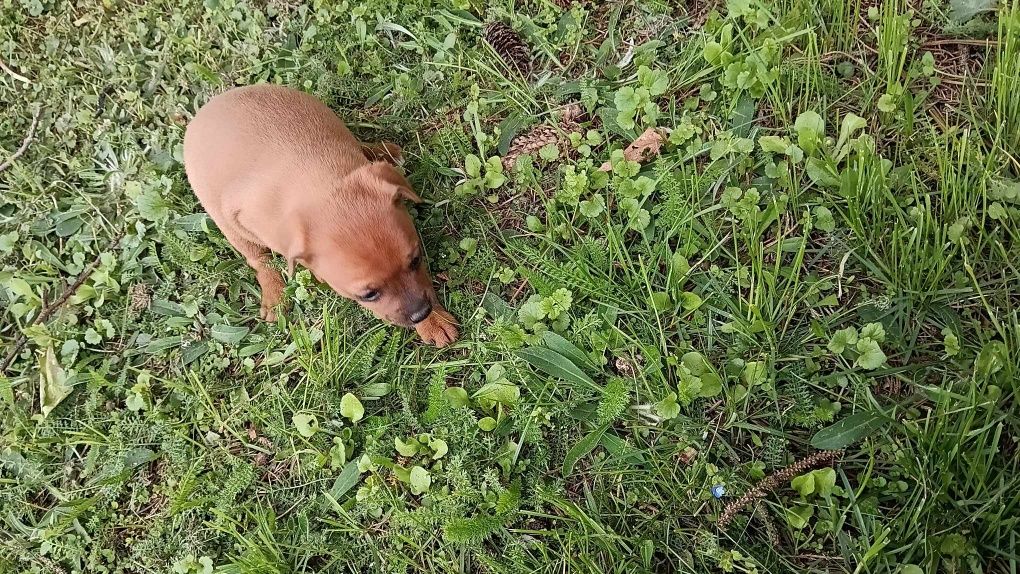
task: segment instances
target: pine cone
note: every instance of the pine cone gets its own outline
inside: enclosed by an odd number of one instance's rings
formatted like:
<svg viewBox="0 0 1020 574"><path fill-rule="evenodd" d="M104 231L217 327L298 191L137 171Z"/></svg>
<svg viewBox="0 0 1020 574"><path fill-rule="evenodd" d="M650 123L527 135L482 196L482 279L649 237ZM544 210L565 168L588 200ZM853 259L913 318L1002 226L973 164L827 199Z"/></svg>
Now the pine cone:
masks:
<svg viewBox="0 0 1020 574"><path fill-rule="evenodd" d="M528 76L531 71L532 64L530 48L516 32L509 26L501 22L493 22L486 26L484 33L484 39L504 61L511 69L516 69L524 76Z"/></svg>
<svg viewBox="0 0 1020 574"><path fill-rule="evenodd" d="M509 171L513 168L518 158L523 155L534 155L542 148L550 144L560 144L557 130L552 126L543 124L536 127L527 133L519 136L515 137L508 152L502 159L504 170Z"/></svg>
<svg viewBox="0 0 1020 574"><path fill-rule="evenodd" d="M534 128L527 133L515 137L507 153L502 160L505 171L510 171L514 166L518 158L522 155L534 155L545 146L551 144L557 145L562 155L570 151L569 142L565 138L561 139L560 132L554 126L543 124ZM578 121L582 114L581 107L575 103L564 106L559 112L559 126L563 133L569 133L579 129Z"/></svg>

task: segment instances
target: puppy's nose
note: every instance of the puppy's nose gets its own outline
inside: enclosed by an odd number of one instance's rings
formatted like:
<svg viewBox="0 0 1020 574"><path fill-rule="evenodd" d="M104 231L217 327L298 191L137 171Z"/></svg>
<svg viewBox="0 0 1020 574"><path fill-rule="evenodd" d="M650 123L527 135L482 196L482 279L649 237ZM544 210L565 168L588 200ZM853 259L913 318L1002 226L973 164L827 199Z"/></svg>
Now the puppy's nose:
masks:
<svg viewBox="0 0 1020 574"><path fill-rule="evenodd" d="M416 309L409 314L408 318L412 324L417 324L426 319L432 313L432 306L430 302L426 300L423 300Z"/></svg>

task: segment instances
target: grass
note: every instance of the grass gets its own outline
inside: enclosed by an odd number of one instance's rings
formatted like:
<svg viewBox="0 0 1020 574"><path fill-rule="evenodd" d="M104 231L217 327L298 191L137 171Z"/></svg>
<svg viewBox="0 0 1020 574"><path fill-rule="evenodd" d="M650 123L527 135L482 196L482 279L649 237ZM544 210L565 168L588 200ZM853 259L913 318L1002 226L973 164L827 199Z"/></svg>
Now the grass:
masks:
<svg viewBox="0 0 1020 574"><path fill-rule="evenodd" d="M9 159L39 116L27 149L0 174L0 360L11 354L0 379L0 572L296 573L301 572L1017 572L1020 523L1020 321L1018 15L1017 2L629 2L361 0L347 3L232 0L70 3L59 0L8 0L0 16L0 161ZM423 347L409 332L382 325L300 271L287 286L293 310L276 324L260 323L255 278L195 202L180 164L183 129L198 106L227 87L265 81L291 85L319 96L365 140L391 139L405 147L408 176L427 202L413 209L441 295L462 323L462 339L448 351ZM531 49L535 71L524 78L481 38L485 23L509 23ZM638 165L616 155L649 126L669 130L662 152ZM540 125L553 126L557 141L505 171L498 161ZM768 477L823 450L839 450L836 461L776 482ZM54 305L80 274L87 277L65 303ZM748 491L765 494L745 507L737 502Z"/></svg>

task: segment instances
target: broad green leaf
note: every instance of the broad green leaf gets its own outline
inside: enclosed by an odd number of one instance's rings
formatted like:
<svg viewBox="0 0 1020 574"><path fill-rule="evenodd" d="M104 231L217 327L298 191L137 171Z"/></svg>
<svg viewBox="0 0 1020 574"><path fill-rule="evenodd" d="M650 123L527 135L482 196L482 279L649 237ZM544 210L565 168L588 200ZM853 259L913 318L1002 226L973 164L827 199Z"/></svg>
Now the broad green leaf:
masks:
<svg viewBox="0 0 1020 574"><path fill-rule="evenodd" d="M407 457L411 457L415 455L419 452L421 446L419 442L413 438L410 438L406 443L398 437L394 437L394 444L395 448L401 456Z"/></svg>
<svg viewBox="0 0 1020 574"><path fill-rule="evenodd" d="M403 466L394 464L391 468L395 477L400 481L406 483L410 483L410 476L411 470Z"/></svg>
<svg viewBox="0 0 1020 574"><path fill-rule="evenodd" d="M413 466L410 471L409 482L412 494L419 495L428 491L431 485L431 476L427 470L420 466Z"/></svg>
<svg viewBox="0 0 1020 574"><path fill-rule="evenodd" d="M331 467L334 468L344 465L347 461L347 448L342 439L338 437L334 437L333 442L334 446L330 449Z"/></svg>
<svg viewBox="0 0 1020 574"><path fill-rule="evenodd" d="M809 520L814 514L814 506L798 504L790 508L785 509L785 516L788 523L791 527L799 530L806 527Z"/></svg>
<svg viewBox="0 0 1020 574"><path fill-rule="evenodd" d="M722 64L721 59L724 49L720 43L713 41L706 43L703 49L703 57L711 65L716 66Z"/></svg>
<svg viewBox="0 0 1020 574"><path fill-rule="evenodd" d="M818 431L812 438L810 442L812 447L822 450L836 450L844 448L857 441L864 438L887 423L887 419L883 414L869 411L859 411L833 424Z"/></svg>
<svg viewBox="0 0 1020 574"><path fill-rule="evenodd" d="M842 150L851 137L858 131L863 130L867 125L867 121L853 113L848 113L843 118L836 147L837 150Z"/></svg>
<svg viewBox="0 0 1020 574"><path fill-rule="evenodd" d="M953 532L944 536L939 546L939 552L946 556L957 559L961 558L967 554L969 550L969 546L967 538L963 535L957 532Z"/></svg>
<svg viewBox="0 0 1020 574"><path fill-rule="evenodd" d="M442 393L451 406L455 408L459 408L467 406L470 404L469 396L466 390L461 387L448 387Z"/></svg>
<svg viewBox="0 0 1020 574"><path fill-rule="evenodd" d="M791 487L799 493L802 497L806 498L815 492L815 483L814 476L811 472L794 478L791 482Z"/></svg>
<svg viewBox="0 0 1020 574"><path fill-rule="evenodd" d="M680 302L681 306L685 312L691 312L702 306L703 300L700 296L693 292L682 292L680 298Z"/></svg>
<svg viewBox="0 0 1020 574"><path fill-rule="evenodd" d="M146 388L142 385L134 385L128 393L125 402L126 407L133 412L138 412L146 407L145 397L144 392Z"/></svg>
<svg viewBox="0 0 1020 574"><path fill-rule="evenodd" d="M559 146L555 143L549 143L539 149L539 157L547 162L552 162L559 158Z"/></svg>
<svg viewBox="0 0 1020 574"><path fill-rule="evenodd" d="M334 499L338 499L356 485L360 479L359 462L355 461L351 461L346 464L340 474L335 481L329 492Z"/></svg>
<svg viewBox="0 0 1020 574"><path fill-rule="evenodd" d="M814 207L813 214L813 219L814 227L824 232L829 233L834 232L836 225L835 220L831 211L824 206L819 206Z"/></svg>
<svg viewBox="0 0 1020 574"><path fill-rule="evenodd" d="M1002 203L996 201L989 206L987 212L989 218L999 221L1004 221L1008 219L1008 213Z"/></svg>
<svg viewBox="0 0 1020 574"><path fill-rule="evenodd" d="M749 388L766 382L767 378L767 372L766 363L759 361L748 361L745 365L741 375L744 382Z"/></svg>
<svg viewBox="0 0 1020 574"><path fill-rule="evenodd" d="M593 219L605 212L606 204L604 197L598 194L594 194L590 199L580 201L578 205L580 213L586 218Z"/></svg>
<svg viewBox="0 0 1020 574"><path fill-rule="evenodd" d="M53 409L70 394L73 389L66 382L66 373L58 361L51 345L46 350L40 361L40 409L44 419Z"/></svg>
<svg viewBox="0 0 1020 574"><path fill-rule="evenodd" d="M711 371L700 374L701 386L698 396L704 398L711 398L719 395L722 391L722 380L719 375L712 371Z"/></svg>
<svg viewBox="0 0 1020 574"><path fill-rule="evenodd" d="M469 257L473 256L477 250L478 241L475 238L467 237L460 241L459 246L461 250L465 252L466 256Z"/></svg>
<svg viewBox="0 0 1020 574"><path fill-rule="evenodd" d="M874 370L879 368L886 362L886 356L880 347L879 343L869 338L861 338L857 343L857 350L860 354L857 359L855 364L867 370Z"/></svg>
<svg viewBox="0 0 1020 574"><path fill-rule="evenodd" d="M639 83L646 89L650 95L655 96L665 93L669 87L669 78L667 72L660 70L653 70L645 66L639 67L637 75Z"/></svg>
<svg viewBox="0 0 1020 574"><path fill-rule="evenodd" d="M371 472L375 472L378 468L378 463L371 458L368 454L364 454L357 462L358 466L358 473Z"/></svg>
<svg viewBox="0 0 1020 574"><path fill-rule="evenodd" d="M836 188L841 184L838 176L833 167L829 165L826 161L813 157L808 159L805 168L810 179L815 183L823 187Z"/></svg>
<svg viewBox="0 0 1020 574"><path fill-rule="evenodd" d="M572 343L560 335L552 331L546 331L542 333L542 342L551 349L569 360L577 366L585 366L592 367L591 363L585 353Z"/></svg>
<svg viewBox="0 0 1020 574"><path fill-rule="evenodd" d="M686 353L682 356L681 361L686 368L695 376L700 376L705 373L712 371L712 368L702 353L695 351L691 351Z"/></svg>
<svg viewBox="0 0 1020 574"><path fill-rule="evenodd" d="M346 393L342 398L340 404L340 411L341 415L356 423L364 417L364 407L357 397L350 393Z"/></svg>
<svg viewBox="0 0 1020 574"><path fill-rule="evenodd" d="M496 428L497 422L494 418L490 417L484 417L478 421L478 426L482 431L486 432L490 432Z"/></svg>
<svg viewBox="0 0 1020 574"><path fill-rule="evenodd" d="M836 471L832 468L822 468L811 472L814 479L815 489L818 494L824 498L829 498L833 493L835 489L836 479Z"/></svg>
<svg viewBox="0 0 1020 574"><path fill-rule="evenodd" d="M14 248L18 243L20 236L17 231L12 231L5 234L0 234L0 255L7 255L13 252Z"/></svg>
<svg viewBox="0 0 1020 574"><path fill-rule="evenodd" d="M678 251L671 256L671 271L674 277L678 279L684 279L691 270L691 266L687 257L682 252Z"/></svg>
<svg viewBox="0 0 1020 574"><path fill-rule="evenodd" d="M15 301L18 298L23 298L29 301L33 301L38 300L38 297L32 289L28 282L23 279L16 277L10 277L7 281L5 286L15 297Z"/></svg>
<svg viewBox="0 0 1020 574"><path fill-rule="evenodd" d="M210 331L212 338L223 343L234 345L240 343L249 332L249 328L241 326L234 326L223 324L214 324Z"/></svg>
<svg viewBox="0 0 1020 574"><path fill-rule="evenodd" d="M622 111L617 114L616 119L617 124L624 130L630 130L635 128L636 124L634 120L634 111Z"/></svg>
<svg viewBox="0 0 1020 574"><path fill-rule="evenodd" d="M481 402L498 403L507 406L511 406L516 404L520 397L520 390L517 385L504 381L500 381L486 384L473 394L473 398Z"/></svg>
<svg viewBox="0 0 1020 574"><path fill-rule="evenodd" d="M507 179L505 175L502 171L489 171L487 170L483 179L484 185L489 189L495 189L501 187L505 183Z"/></svg>
<svg viewBox="0 0 1020 574"><path fill-rule="evenodd" d="M101 336L94 328L88 328L85 333L85 340L87 344L92 345L98 345L102 340Z"/></svg>
<svg viewBox="0 0 1020 574"><path fill-rule="evenodd" d="M949 15L951 18L959 23L963 23L969 21L982 12L991 11L995 9L997 4L997 0L950 0L949 4L950 8Z"/></svg>
<svg viewBox="0 0 1020 574"><path fill-rule="evenodd" d="M655 406L656 413L663 419L668 420L675 418L680 414L680 407L677 401L677 393L672 392L659 402Z"/></svg>
<svg viewBox="0 0 1020 574"><path fill-rule="evenodd" d="M858 333L855 327L850 327L836 331L827 346L830 351L836 354L841 354L848 346L855 345L858 340Z"/></svg>
<svg viewBox="0 0 1020 574"><path fill-rule="evenodd" d="M429 447L434 453L432 457L433 460L439 460L448 453L449 448L447 442L441 439L433 439L428 444Z"/></svg>
<svg viewBox="0 0 1020 574"><path fill-rule="evenodd" d="M790 145L788 138L776 136L770 136L766 135L759 138L758 142L763 151L771 153L785 154Z"/></svg>
<svg viewBox="0 0 1020 574"><path fill-rule="evenodd" d="M314 414L306 413L298 413L293 416L292 421L299 434L305 438L309 438L315 435L319 429L319 423L317 418Z"/></svg>
<svg viewBox="0 0 1020 574"><path fill-rule="evenodd" d="M984 345L975 361L974 370L975 378L981 381L986 380L1000 371L1004 368L1008 361L1009 353L1007 347L1000 341L991 341Z"/></svg>
<svg viewBox="0 0 1020 574"><path fill-rule="evenodd" d="M629 86L624 86L617 90L614 99L614 103L618 111L625 112L631 112L637 109L642 104L641 99L634 88Z"/></svg>
<svg viewBox="0 0 1020 574"><path fill-rule="evenodd" d="M651 293L649 302L652 309L661 313L669 311L673 306L668 293L660 291Z"/></svg>
<svg viewBox="0 0 1020 574"><path fill-rule="evenodd" d="M563 463L562 470L562 476L567 477L571 474L575 464L597 446L603 435L608 430L608 426L602 426L594 430L584 437L566 453Z"/></svg>
<svg viewBox="0 0 1020 574"><path fill-rule="evenodd" d="M893 94L885 93L878 99L877 106L879 110L885 113L890 113L896 111L897 107L897 99Z"/></svg>
<svg viewBox="0 0 1020 574"><path fill-rule="evenodd" d="M810 154L816 150L825 133L825 123L823 118L816 112L809 110L800 114L795 121L794 128L797 134L799 146L805 151Z"/></svg>
<svg viewBox="0 0 1020 574"><path fill-rule="evenodd" d="M465 157L465 167L464 167L466 175L471 178L478 178L481 174L482 163L478 156L470 154Z"/></svg>
<svg viewBox="0 0 1020 574"><path fill-rule="evenodd" d="M548 348L542 347L530 347L516 351L517 355L541 371L554 377L570 382L591 387L596 386L593 380L576 365L564 356Z"/></svg>
<svg viewBox="0 0 1020 574"><path fill-rule="evenodd" d="M881 323L869 323L862 328L860 335L861 338L867 338L879 343L885 342L886 333Z"/></svg>
<svg viewBox="0 0 1020 574"><path fill-rule="evenodd" d="M506 372L505 367L500 363L494 363L486 370L485 377L486 383L499 382L505 378Z"/></svg>

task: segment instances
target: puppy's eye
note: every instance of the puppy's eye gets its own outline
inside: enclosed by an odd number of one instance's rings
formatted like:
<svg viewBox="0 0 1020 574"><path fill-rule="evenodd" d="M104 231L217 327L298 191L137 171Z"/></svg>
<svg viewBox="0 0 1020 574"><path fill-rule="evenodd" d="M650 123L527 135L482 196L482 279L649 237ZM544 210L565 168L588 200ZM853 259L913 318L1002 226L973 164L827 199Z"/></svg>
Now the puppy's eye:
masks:
<svg viewBox="0 0 1020 574"><path fill-rule="evenodd" d="M380 296L379 291L375 290L370 290L360 296L361 301L370 302L377 300Z"/></svg>
<svg viewBox="0 0 1020 574"><path fill-rule="evenodd" d="M422 261L422 257L419 255L413 258L410 263L410 269L413 270L417 270L420 266Z"/></svg>

